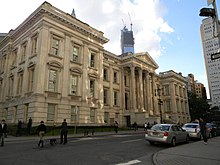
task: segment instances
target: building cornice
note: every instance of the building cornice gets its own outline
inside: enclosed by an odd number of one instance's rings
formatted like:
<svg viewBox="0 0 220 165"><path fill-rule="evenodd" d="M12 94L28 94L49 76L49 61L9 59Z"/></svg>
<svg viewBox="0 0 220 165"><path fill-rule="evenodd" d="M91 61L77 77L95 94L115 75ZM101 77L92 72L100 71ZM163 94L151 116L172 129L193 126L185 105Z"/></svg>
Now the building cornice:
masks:
<svg viewBox="0 0 220 165"><path fill-rule="evenodd" d="M12 37L13 37L19 34L23 34L21 33L33 25L33 23L38 21L42 18L46 17L54 19L57 22L63 23L67 26L90 38L90 39L95 40L101 43L102 44L106 43L110 40L103 36L104 33L100 31L99 31L85 23L67 13L65 13L59 9L53 6L49 3L48 2L44 2L41 6L36 9L28 18L15 29L12 33Z"/></svg>

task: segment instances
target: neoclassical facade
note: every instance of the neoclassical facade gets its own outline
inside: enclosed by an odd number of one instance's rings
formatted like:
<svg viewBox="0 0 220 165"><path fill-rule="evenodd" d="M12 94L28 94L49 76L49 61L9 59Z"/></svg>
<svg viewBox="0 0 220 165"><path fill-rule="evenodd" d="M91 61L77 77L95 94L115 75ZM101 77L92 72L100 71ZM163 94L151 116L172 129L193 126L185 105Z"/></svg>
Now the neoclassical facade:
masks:
<svg viewBox="0 0 220 165"><path fill-rule="evenodd" d="M66 118L69 125L88 125L92 126L105 125L112 125L114 121L118 121L120 126L128 126L134 122L141 124L145 122L179 122L184 123L190 120L187 93L185 80L183 76L172 71L156 74L155 70L159 67L147 52L143 53L127 53L118 56L103 49L103 45L108 42L102 32L77 19L76 17L66 13L46 2L39 6L27 19L14 30L11 30L0 43L0 118L6 119L9 124L17 123L18 119L27 122L29 117L32 117L34 126L42 120L48 125L59 124Z"/></svg>

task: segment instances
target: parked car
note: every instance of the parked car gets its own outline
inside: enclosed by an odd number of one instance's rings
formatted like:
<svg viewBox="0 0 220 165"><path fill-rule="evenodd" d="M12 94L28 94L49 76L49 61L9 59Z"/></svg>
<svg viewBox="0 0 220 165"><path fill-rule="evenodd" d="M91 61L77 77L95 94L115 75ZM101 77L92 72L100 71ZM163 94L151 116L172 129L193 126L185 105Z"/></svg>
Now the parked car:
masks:
<svg viewBox="0 0 220 165"><path fill-rule="evenodd" d="M156 142L161 143L165 143L173 145L171 146L176 146L177 143L184 142L188 143L189 141L189 137L188 133L184 130L178 125L174 124L157 124L153 126L152 125L151 129L148 129L145 134L145 140L147 140L150 144L154 144Z"/></svg>
<svg viewBox="0 0 220 165"><path fill-rule="evenodd" d="M184 124L182 128L188 132L189 133L189 137L192 138L201 139L201 137L200 128L198 123L187 123L185 124Z"/></svg>
<svg viewBox="0 0 220 165"><path fill-rule="evenodd" d="M210 133L210 137L215 137L219 135L220 135L220 127L213 123L207 123L206 125Z"/></svg>
<svg viewBox="0 0 220 165"><path fill-rule="evenodd" d="M199 123L186 123L182 128L187 132L189 133L189 137L192 138L198 139L200 140L202 139L202 135L201 135ZM210 135L210 131L211 130L207 129L206 134L206 135L209 139Z"/></svg>

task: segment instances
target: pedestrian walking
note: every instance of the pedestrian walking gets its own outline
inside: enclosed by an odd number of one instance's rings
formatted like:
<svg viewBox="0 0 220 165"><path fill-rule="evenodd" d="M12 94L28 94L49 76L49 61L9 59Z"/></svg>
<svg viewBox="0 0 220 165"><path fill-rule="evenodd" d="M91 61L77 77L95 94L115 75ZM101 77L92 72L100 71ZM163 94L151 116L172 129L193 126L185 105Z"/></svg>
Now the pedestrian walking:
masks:
<svg viewBox="0 0 220 165"><path fill-rule="evenodd" d="M27 126L27 132L29 136L31 134L32 122L32 118L30 116Z"/></svg>
<svg viewBox="0 0 220 165"><path fill-rule="evenodd" d="M2 148L4 145L4 138L6 137L7 131L7 123L6 125L4 118L1 123L0 130L0 140Z"/></svg>
<svg viewBox="0 0 220 165"><path fill-rule="evenodd" d="M19 120L18 121L17 127L16 136L21 136L22 126L22 122L23 121Z"/></svg>
<svg viewBox="0 0 220 165"><path fill-rule="evenodd" d="M116 120L114 123L114 127L115 133L118 133L118 122Z"/></svg>
<svg viewBox="0 0 220 165"><path fill-rule="evenodd" d="M144 131L148 130L147 129L147 123L145 121L144 126Z"/></svg>
<svg viewBox="0 0 220 165"><path fill-rule="evenodd" d="M41 121L39 126L38 126L36 131L38 132L39 136L40 140L39 138L38 147L39 147L43 148L44 146L44 136L46 132L46 126L45 126L43 121Z"/></svg>
<svg viewBox="0 0 220 165"><path fill-rule="evenodd" d="M134 131L135 131L139 128L137 128L137 124L138 123L134 122L133 127L134 127Z"/></svg>
<svg viewBox="0 0 220 165"><path fill-rule="evenodd" d="M206 122L201 118L199 119L200 131L205 145L206 143L207 145L208 140L206 135L207 131Z"/></svg>
<svg viewBox="0 0 220 165"><path fill-rule="evenodd" d="M148 121L147 125L147 129L148 129L152 128L150 127L150 123Z"/></svg>
<svg viewBox="0 0 220 165"><path fill-rule="evenodd" d="M66 144L67 142L67 138L68 128L67 123L65 118L63 122L62 121L60 136L60 144Z"/></svg>

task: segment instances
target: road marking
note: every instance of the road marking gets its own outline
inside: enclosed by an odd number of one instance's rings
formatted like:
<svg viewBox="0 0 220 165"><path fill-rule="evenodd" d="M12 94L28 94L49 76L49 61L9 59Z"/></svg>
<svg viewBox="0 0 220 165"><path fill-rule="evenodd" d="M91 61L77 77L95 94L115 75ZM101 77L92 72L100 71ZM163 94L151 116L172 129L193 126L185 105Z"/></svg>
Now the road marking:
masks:
<svg viewBox="0 0 220 165"><path fill-rule="evenodd" d="M133 160L126 163L122 163L116 165L130 165L140 163L142 161L137 160Z"/></svg>
<svg viewBox="0 0 220 165"><path fill-rule="evenodd" d="M136 139L134 140L123 141L120 143L127 143L139 141L144 140L142 139Z"/></svg>

